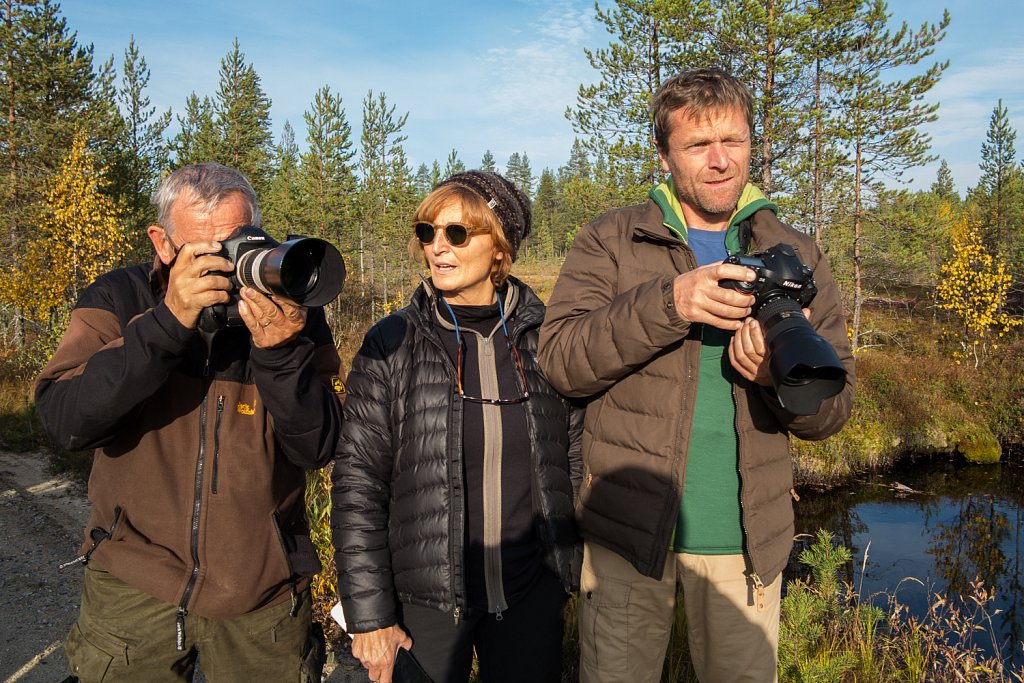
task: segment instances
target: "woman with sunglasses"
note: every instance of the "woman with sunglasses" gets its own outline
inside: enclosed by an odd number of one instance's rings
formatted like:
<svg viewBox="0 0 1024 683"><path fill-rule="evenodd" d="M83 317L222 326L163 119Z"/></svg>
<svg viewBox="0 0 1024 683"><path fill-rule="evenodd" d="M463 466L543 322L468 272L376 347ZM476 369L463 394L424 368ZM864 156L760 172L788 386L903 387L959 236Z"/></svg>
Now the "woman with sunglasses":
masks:
<svg viewBox="0 0 1024 683"><path fill-rule="evenodd" d="M536 363L536 346L545 307L530 288L508 274L521 244L530 231L530 200L507 180L492 172L468 171L445 180L424 199L413 216L413 250L421 255L431 273L406 307L377 323L367 334L349 375L344 426L333 473L333 532L341 598L354 651L374 681L390 682L397 648L407 648L435 683L467 681L475 649L483 681L559 681L561 670L562 612L568 592L577 589L581 555L573 519L574 499L582 469L580 456L581 414L549 386Z"/></svg>

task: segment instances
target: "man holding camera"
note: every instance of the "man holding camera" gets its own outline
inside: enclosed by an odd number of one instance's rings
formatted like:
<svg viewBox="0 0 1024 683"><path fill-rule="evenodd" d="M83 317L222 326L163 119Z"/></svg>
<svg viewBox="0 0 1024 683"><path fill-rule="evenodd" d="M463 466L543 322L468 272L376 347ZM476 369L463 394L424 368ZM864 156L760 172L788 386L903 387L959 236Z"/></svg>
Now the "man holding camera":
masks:
<svg viewBox="0 0 1024 683"><path fill-rule="evenodd" d="M744 84L716 68L687 71L665 82L652 101L655 140L668 180L652 189L646 204L610 211L581 229L564 263L549 304L540 339L540 363L553 386L568 395L588 398L583 447L585 474L576 511L586 548L581 586L580 631L581 681L659 681L672 624L678 585L682 588L692 663L701 682L775 681L781 582L793 540L792 477L787 435L820 440L838 431L849 417L853 394L853 363L838 292L827 263L811 238L781 223L760 191L749 184L753 99ZM799 416L785 409L772 388L764 333L751 314L756 296L735 289L735 282L754 282L756 272L747 266L722 262L727 256L762 251L780 243L794 245L797 256L811 268L819 291L807 313L815 331L833 346L847 374L840 393L824 400L815 415Z"/></svg>
<svg viewBox="0 0 1024 683"><path fill-rule="evenodd" d="M255 193L242 173L216 163L182 167L168 176L154 194L159 224L147 229L157 254L153 264L119 269L100 277L81 295L60 345L38 380L35 403L47 432L64 449L96 448L89 484L92 511L79 559L85 566L80 615L65 644L71 668L80 681L190 681L198 653L208 680L312 680L310 577L321 568L309 536L304 504L305 472L331 460L341 420L340 402L329 388L341 365L322 311L243 287L238 293L229 278L234 266L222 253L222 243L243 226L261 223ZM200 332L197 328L203 309L218 304L235 304L243 324Z"/></svg>

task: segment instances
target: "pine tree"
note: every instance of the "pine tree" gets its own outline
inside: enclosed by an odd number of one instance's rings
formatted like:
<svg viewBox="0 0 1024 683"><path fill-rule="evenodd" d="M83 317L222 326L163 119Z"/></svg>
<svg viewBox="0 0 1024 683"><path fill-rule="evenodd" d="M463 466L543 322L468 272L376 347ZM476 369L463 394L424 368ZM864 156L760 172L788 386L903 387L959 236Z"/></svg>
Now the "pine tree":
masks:
<svg viewBox="0 0 1024 683"><path fill-rule="evenodd" d="M480 164L480 170L490 172L497 172L497 167L495 158L489 149L485 151Z"/></svg>
<svg viewBox="0 0 1024 683"><path fill-rule="evenodd" d="M295 140L295 134L290 122L285 121L280 139L274 150L273 163L274 173L267 192L260 198L261 214L264 220L264 229L279 240L290 234L307 234L311 227L305 220L302 212L299 167L300 159L298 146Z"/></svg>
<svg viewBox="0 0 1024 683"><path fill-rule="evenodd" d="M592 153L603 153L621 162L627 195L640 197L660 176L660 166L653 140L653 123L649 111L651 99L666 78L689 66L714 63L713 26L714 13L708 0L681 2L673 0L618 0L612 10L595 5L597 17L614 40L607 48L585 51L587 59L599 75L599 81L591 85L580 85L575 106L567 109L566 116Z"/></svg>
<svg viewBox="0 0 1024 683"><path fill-rule="evenodd" d="M794 0L737 0L722 6L721 26L718 31L722 46L722 58L730 71L748 85L754 97L755 105L754 139L752 159L752 175L762 191L769 197L792 189L790 180L782 174L782 162L797 152L796 145L801 137L796 133L807 125L809 111L804 105L807 94L808 75L814 60L814 47L808 43L817 19L818 5Z"/></svg>
<svg viewBox="0 0 1024 683"><path fill-rule="evenodd" d="M459 159L457 150L452 149L447 158L443 177L448 178L457 173L464 172L466 169L464 163Z"/></svg>
<svg viewBox="0 0 1024 683"><path fill-rule="evenodd" d="M358 225L358 257L361 282L379 285L384 299L378 302L375 291L373 302L390 305L393 286L391 271L394 259L400 258L407 240L408 231L405 227L406 218L393 205L396 156L400 156L404 164L404 151L401 146L407 137L402 133L409 113L398 116L394 105L388 106L385 94L381 92L376 98L370 90L363 103L360 169L362 180L359 192ZM367 249L367 239L372 240L373 248ZM399 178L396 182L405 183L405 178Z"/></svg>
<svg viewBox="0 0 1024 683"><path fill-rule="evenodd" d="M564 177L582 178L589 179L591 176L591 165L585 147L577 137L573 143L568 160L565 166L560 169L560 175Z"/></svg>
<svg viewBox="0 0 1024 683"><path fill-rule="evenodd" d="M17 249L20 238L30 232L48 177L59 168L80 126L87 127L95 118L91 110L94 83L92 47L78 46L76 34L69 30L65 19L59 15L59 5L46 0L17 2L13 0L3 0L0 4L0 95L0 147L3 151L4 185L0 215L5 227L0 258L1 264Z"/></svg>
<svg viewBox="0 0 1024 683"><path fill-rule="evenodd" d="M520 155L518 152L513 152L510 156L506 168L505 177L528 196L532 196L532 190L534 179L530 165L529 158L525 152Z"/></svg>
<svg viewBox="0 0 1024 683"><path fill-rule="evenodd" d="M307 131L308 151L301 156L301 189L304 221L318 237L340 244L346 243L354 236L342 234L342 227L348 224L351 210L350 201L356 186L353 161L355 154L351 137L351 128L347 121L340 96L331 93L329 86L324 86L315 95L311 110L304 114Z"/></svg>
<svg viewBox="0 0 1024 683"><path fill-rule="evenodd" d="M126 217L130 234L144 239L144 227L156 221L156 212L150 201L150 197L158 182L161 174L169 165L169 148L164 136L171 118L170 109L158 115L145 91L150 79L150 71L132 36L124 53L121 84L118 94L124 124L118 147L119 153L116 166L112 171L120 190L126 210ZM137 240L133 240L136 253L143 251ZM149 240L145 240L147 253Z"/></svg>
<svg viewBox="0 0 1024 683"><path fill-rule="evenodd" d="M892 70L903 67L902 74L934 53L935 46L944 38L949 21L948 10L938 25L925 23L914 33L905 22L895 33L886 28L891 15L884 0L871 0L857 12L854 48L847 56L847 70L842 117L844 140L849 149L854 180L853 237L854 293L852 344L857 349L863 298L861 238L865 209L865 194L882 174L899 179L905 170L929 161L930 137L922 131L923 124L936 120L937 105L924 104L921 99L938 82L949 61L934 64L925 70L904 80L892 77Z"/></svg>
<svg viewBox="0 0 1024 683"><path fill-rule="evenodd" d="M179 168L186 165L205 162L219 158L219 138L214 117L214 108L212 100L205 96L201 101L193 91L186 99L185 114L177 117L180 128L179 133L175 136L172 146L175 153L174 167Z"/></svg>
<svg viewBox="0 0 1024 683"><path fill-rule="evenodd" d="M271 172L271 152L273 145L270 115L271 101L261 88L261 81L253 66L247 63L236 38L230 51L221 62L219 87L214 102L214 111L219 140L218 153L215 159L242 172L250 181L259 195L267 187Z"/></svg>
<svg viewBox="0 0 1024 683"><path fill-rule="evenodd" d="M985 142L981 148L981 175L975 195L984 212L983 220L987 244L998 254L1006 255L1012 242L1012 231L1021 227L1016 219L1020 219L1020 180L1021 170L1017 167L1015 148L1016 131L1009 125L1008 112L1000 98L991 116Z"/></svg>
<svg viewBox="0 0 1024 683"><path fill-rule="evenodd" d="M414 179L415 187L418 198L421 200L430 192L433 187L430 169L425 163L421 163L417 169Z"/></svg>
<svg viewBox="0 0 1024 683"><path fill-rule="evenodd" d="M554 173L546 167L542 172L539 180L536 196L533 202L532 213L532 233L528 243L532 251L541 258L549 258L555 255L555 239L558 203L556 181Z"/></svg>
<svg viewBox="0 0 1024 683"><path fill-rule="evenodd" d="M954 203L958 203L960 198L957 192L951 170L946 160L942 158L937 174L935 182L931 185L930 191L940 199Z"/></svg>

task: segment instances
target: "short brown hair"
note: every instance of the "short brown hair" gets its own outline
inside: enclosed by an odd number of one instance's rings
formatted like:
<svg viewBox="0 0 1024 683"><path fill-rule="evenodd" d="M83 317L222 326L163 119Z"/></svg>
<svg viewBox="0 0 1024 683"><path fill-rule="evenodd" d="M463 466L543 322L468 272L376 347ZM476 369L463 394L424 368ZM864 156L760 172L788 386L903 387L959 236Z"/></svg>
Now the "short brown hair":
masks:
<svg viewBox="0 0 1024 683"><path fill-rule="evenodd" d="M504 255L502 259L494 261L490 278L493 285L497 288L503 286L511 271L513 254L497 216L483 197L467 187L455 184L444 184L437 187L426 196L413 214L412 222L423 221L433 222L445 207L455 204L461 209L463 222L469 227L488 229L497 250ZM423 245L414 234L409 243L409 251L415 256L423 256Z"/></svg>
<svg viewBox="0 0 1024 683"><path fill-rule="evenodd" d="M662 151L666 151L671 130L670 117L677 110L686 108L697 116L738 107L744 114L749 127L753 130L754 105L752 95L745 84L733 76L718 68L705 68L685 71L665 81L654 96L651 109L654 125L655 142Z"/></svg>

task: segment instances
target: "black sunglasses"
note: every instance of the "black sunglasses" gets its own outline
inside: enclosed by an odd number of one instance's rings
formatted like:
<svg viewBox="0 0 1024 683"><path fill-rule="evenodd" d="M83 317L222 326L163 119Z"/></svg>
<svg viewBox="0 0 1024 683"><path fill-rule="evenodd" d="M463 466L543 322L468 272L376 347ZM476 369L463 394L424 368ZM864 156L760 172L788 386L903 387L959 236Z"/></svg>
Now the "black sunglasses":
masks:
<svg viewBox="0 0 1024 683"><path fill-rule="evenodd" d="M434 240L438 230L442 230L448 243L452 246L463 246L473 234L488 232L488 228L470 228L460 223L455 222L437 226L427 221L417 221L413 225L416 236L423 245L431 244Z"/></svg>

